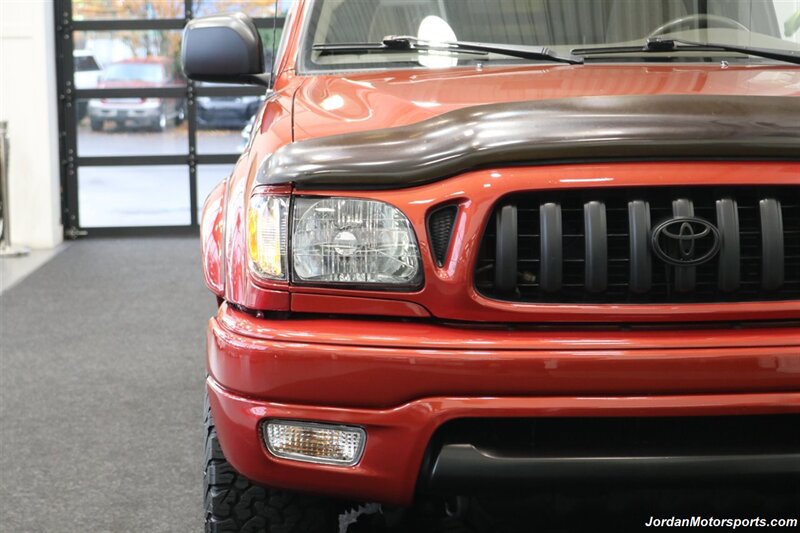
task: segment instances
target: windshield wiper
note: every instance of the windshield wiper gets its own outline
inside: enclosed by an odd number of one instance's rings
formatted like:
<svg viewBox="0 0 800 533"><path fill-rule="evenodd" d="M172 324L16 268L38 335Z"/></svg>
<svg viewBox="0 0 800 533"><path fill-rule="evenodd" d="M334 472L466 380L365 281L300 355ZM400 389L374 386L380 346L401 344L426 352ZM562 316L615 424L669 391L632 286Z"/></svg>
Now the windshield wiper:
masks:
<svg viewBox="0 0 800 533"><path fill-rule="evenodd" d="M412 36L386 36L378 43L313 44L312 49L324 53L384 52L405 52L418 50L425 51L476 52L487 53L492 53L525 59L549 61L571 64L583 64L583 58L572 55L563 56L546 47L460 41L435 42L422 40Z"/></svg>
<svg viewBox="0 0 800 533"><path fill-rule="evenodd" d="M577 48L572 50L572 55L583 56L633 53L684 52L702 51L719 52L733 52L797 64L800 64L800 52L715 43L705 43L676 39L651 38L647 40L644 46L626 46Z"/></svg>

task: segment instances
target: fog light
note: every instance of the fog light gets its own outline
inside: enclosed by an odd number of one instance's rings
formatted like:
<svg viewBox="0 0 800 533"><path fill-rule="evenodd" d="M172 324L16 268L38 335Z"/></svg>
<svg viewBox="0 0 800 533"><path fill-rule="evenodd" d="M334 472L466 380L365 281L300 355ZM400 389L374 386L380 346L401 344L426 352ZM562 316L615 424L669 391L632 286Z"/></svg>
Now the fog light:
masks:
<svg viewBox="0 0 800 533"><path fill-rule="evenodd" d="M358 463L362 455L366 438L366 433L362 428L350 426L341 426L318 423L272 420L264 424L263 435L268 451L278 457L300 461L346 466L352 466Z"/></svg>

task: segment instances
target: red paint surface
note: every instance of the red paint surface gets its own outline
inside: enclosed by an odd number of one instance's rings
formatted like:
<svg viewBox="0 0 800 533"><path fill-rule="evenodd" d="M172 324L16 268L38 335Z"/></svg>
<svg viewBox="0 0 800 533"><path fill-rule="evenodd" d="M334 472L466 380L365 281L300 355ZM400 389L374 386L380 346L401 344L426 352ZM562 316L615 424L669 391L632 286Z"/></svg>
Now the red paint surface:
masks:
<svg viewBox="0 0 800 533"><path fill-rule="evenodd" d="M324 196L330 195L375 198L396 206L404 212L414 227L423 258L425 287L412 293L291 286L285 283L264 283L262 287L290 291L295 294L342 296L341 311L352 314L382 314L376 307L352 298L395 300L417 304L437 318L483 322L673 322L800 318L800 301L682 304L541 304L503 302L484 298L474 288L474 267L486 222L496 201L510 192L533 190L552 190L573 188L638 187L672 185L724 185L799 184L800 180L800 163L790 162L771 163L755 162L657 162L653 163L619 163L500 168L471 172L432 184L394 191L318 191L303 193ZM457 202L461 209L450 254L443 268L437 267L432 259L427 237L426 216L431 208L445 202ZM309 308L309 296L305 296L304 310ZM324 305L330 310L331 304L328 299Z"/></svg>
<svg viewBox="0 0 800 533"><path fill-rule="evenodd" d="M472 278L478 245L492 206L501 196L516 191L599 187L800 184L800 163L750 162L621 163L499 168L466 173L437 183L399 191L361 192L317 191L312 194L374 198L394 204L410 218L420 245L426 284L413 293L326 289L257 281L247 272L245 212L259 166L277 149L293 140L409 124L461 107L497 102L598 95L649 94L770 95L800 96L800 68L792 65L722 67L718 64L533 66L363 72L338 76L299 76L294 61L305 2L300 0L287 30L291 36L285 54L278 59L276 89L258 119L254 136L225 186L209 196L202 219L203 253L206 284L228 302L251 310L358 315L392 315L381 319L333 318L260 319L224 304L209 325L208 371L211 405L224 451L235 468L251 479L272 486L403 504L411 500L424 450L433 431L448 419L478 416L682 416L800 412L800 327L735 329L709 324L706 329L681 328L686 323L800 318L800 302L650 305L569 305L507 303L485 299L473 289ZM369 433L365 455L357 467L343 468L287 461L268 456L260 439L259 423L271 417L363 425ZM449 257L441 269L432 262L424 222L427 211L443 202L457 202L461 209ZM628 330L591 323L674 323L662 330ZM429 315L461 325L442 325L423 318ZM548 323L573 323L560 329L534 327ZM516 330L490 325L518 323Z"/></svg>
<svg viewBox="0 0 800 533"><path fill-rule="evenodd" d="M290 403L360 407L388 407L431 396L537 396L582 395L595 396L762 392L800 390L800 329L782 328L687 330L677 337L673 331L636 331L604 330L540 331L478 330L468 327L450 327L424 323L368 322L352 319L261 320L223 306L209 325L208 350L208 373L225 388L245 396Z"/></svg>
<svg viewBox="0 0 800 533"><path fill-rule="evenodd" d="M211 402L223 449L234 467L249 478L270 486L317 492L342 497L406 504L412 500L425 449L434 431L448 420L466 417L631 416L669 416L732 415L800 412L800 331L796 328L721 329L674 331L623 331L613 328L563 331L535 329L515 331L434 325L430 323L332 319L276 320L258 319L223 305L209 324L208 365ZM286 461L269 455L261 442L259 423L270 418L317 421L364 426L368 434L364 457L356 467L344 468Z"/></svg>
<svg viewBox="0 0 800 533"><path fill-rule="evenodd" d="M616 396L612 397L495 397L479 398L433 397L411 402L389 409L348 409L299 405L255 400L231 394L209 378L208 385L211 404L221 443L227 457L235 469L250 479L269 486L327 494L341 498L384 502L405 505L411 502L426 447L434 430L449 419L471 417L658 416L685 416L788 413L800 413L800 393L694 395L645 397ZM288 461L269 455L260 437L259 423L270 418L320 421L341 424L355 424L366 428L367 440L363 458L357 466L345 468Z"/></svg>
<svg viewBox="0 0 800 533"><path fill-rule="evenodd" d="M227 180L222 180L211 192L205 201L200 220L201 249L203 264L204 279L209 289L216 295L220 297L224 296L223 263L223 250L222 246L224 230L224 222L223 218L224 212L225 190L227 186Z"/></svg>
<svg viewBox="0 0 800 533"><path fill-rule="evenodd" d="M296 95L296 140L348 132L398 126L416 122L459 108L491 103L607 95L658 95L673 94L800 96L800 67L790 65L760 66L733 66L722 69L719 64L695 64L650 65L634 64L592 64L575 66L547 64L515 66L484 66L480 71L470 66L450 69L372 71L330 76L309 76Z"/></svg>
<svg viewBox="0 0 800 533"><path fill-rule="evenodd" d="M339 295L363 300L343 300L339 303L352 314L381 314L374 304L362 299L378 298L410 302L438 317L479 321L635 321L730 320L800 316L800 303L657 306L596 306L510 305L484 300L472 289L470 268L486 214L495 200L512 191L570 187L738 184L800 183L800 163L671 163L555 166L530 168L496 169L467 174L435 184L401 191L350 193L327 191L332 194L374 198L394 203L412 219L422 251L427 284L420 294L308 289L281 283L260 283L248 274L244 243L246 206L258 167L276 150L287 143L312 137L405 125L462 107L489 103L599 95L659 94L764 95L800 96L800 67L789 65L750 65L722 67L718 64L595 64L578 66L543 64L471 68L371 71L330 76L297 75L295 61L304 3L298 3L290 22L290 41L280 61L275 91L260 116L256 135L235 168L228 189L225 225L225 299L251 309L270 311L292 310L291 293ZM463 219L454 238L457 245L447 266L440 270L431 262L422 216L438 202L459 200L470 210L468 220ZM308 309L311 301L305 296L298 309Z"/></svg>

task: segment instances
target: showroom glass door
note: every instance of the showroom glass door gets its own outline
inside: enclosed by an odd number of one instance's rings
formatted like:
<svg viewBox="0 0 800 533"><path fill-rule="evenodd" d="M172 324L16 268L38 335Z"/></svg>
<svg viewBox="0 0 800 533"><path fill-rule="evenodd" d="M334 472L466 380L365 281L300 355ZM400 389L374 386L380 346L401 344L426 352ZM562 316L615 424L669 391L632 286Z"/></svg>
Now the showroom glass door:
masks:
<svg viewBox="0 0 800 533"><path fill-rule="evenodd" d="M229 174L245 142L252 120L264 101L265 88L198 83L187 80L182 73L179 60L182 29L190 18L239 11L251 16L260 30L269 66L291 0L55 0L63 222L66 237L197 232L198 213L208 192Z"/></svg>

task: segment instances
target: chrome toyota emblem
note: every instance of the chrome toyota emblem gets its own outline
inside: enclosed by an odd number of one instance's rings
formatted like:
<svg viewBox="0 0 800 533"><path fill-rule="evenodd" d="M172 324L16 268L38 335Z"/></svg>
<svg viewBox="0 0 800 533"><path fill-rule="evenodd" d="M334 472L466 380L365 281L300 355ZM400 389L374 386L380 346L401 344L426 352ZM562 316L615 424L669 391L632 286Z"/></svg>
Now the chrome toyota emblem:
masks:
<svg viewBox="0 0 800 533"><path fill-rule="evenodd" d="M705 263L712 259L718 252L721 244L719 230L711 223L701 218L689 217L678 217L661 222L652 231L651 243L653 251L657 257L666 263L675 266L693 266Z"/></svg>

